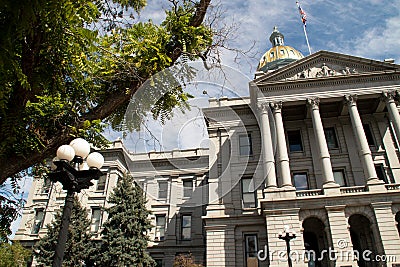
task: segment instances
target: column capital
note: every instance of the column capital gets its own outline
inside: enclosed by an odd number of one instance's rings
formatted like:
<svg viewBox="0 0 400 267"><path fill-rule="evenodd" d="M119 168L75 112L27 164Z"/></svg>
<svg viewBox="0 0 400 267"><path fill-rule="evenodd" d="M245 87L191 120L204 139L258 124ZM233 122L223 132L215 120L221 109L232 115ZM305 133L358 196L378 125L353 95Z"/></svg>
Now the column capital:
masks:
<svg viewBox="0 0 400 267"><path fill-rule="evenodd" d="M271 109L272 107L273 111L277 111L277 112L281 111L283 104L283 102L281 101L276 101L278 102L274 102L270 103Z"/></svg>
<svg viewBox="0 0 400 267"><path fill-rule="evenodd" d="M382 92L381 96L381 100L388 102L391 102L397 100L399 96L399 92L394 90L392 91L386 91Z"/></svg>
<svg viewBox="0 0 400 267"><path fill-rule="evenodd" d="M259 102L258 104L257 102L257 107L259 111L261 111L263 113L268 113L269 107L270 107L270 103L268 102Z"/></svg>
<svg viewBox="0 0 400 267"><path fill-rule="evenodd" d="M319 109L320 100L317 96L316 98L308 98L307 101L307 105L311 107L313 109Z"/></svg>
<svg viewBox="0 0 400 267"><path fill-rule="evenodd" d="M358 98L358 96L356 95L346 95L344 96L345 102L346 104L350 106L351 105L355 105Z"/></svg>

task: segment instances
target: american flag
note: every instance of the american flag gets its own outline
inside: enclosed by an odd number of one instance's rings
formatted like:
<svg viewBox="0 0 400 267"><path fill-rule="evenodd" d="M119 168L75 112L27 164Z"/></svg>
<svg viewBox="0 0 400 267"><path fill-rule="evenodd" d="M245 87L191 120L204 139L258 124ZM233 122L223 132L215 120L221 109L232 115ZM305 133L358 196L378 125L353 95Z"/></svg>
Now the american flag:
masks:
<svg viewBox="0 0 400 267"><path fill-rule="evenodd" d="M301 7L299 2L297 0L296 3L298 7L301 18L302 21L305 26L306 26L307 17L306 13Z"/></svg>

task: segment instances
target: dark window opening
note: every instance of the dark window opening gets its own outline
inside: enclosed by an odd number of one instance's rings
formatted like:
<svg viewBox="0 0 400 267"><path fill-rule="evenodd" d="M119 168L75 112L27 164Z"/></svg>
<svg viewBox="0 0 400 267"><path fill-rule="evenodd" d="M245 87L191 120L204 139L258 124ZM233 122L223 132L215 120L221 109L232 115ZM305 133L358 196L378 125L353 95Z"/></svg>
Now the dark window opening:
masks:
<svg viewBox="0 0 400 267"><path fill-rule="evenodd" d="M289 131L287 132L289 147L290 152L294 152L303 151L303 148L301 135L300 130L296 130L292 131Z"/></svg>

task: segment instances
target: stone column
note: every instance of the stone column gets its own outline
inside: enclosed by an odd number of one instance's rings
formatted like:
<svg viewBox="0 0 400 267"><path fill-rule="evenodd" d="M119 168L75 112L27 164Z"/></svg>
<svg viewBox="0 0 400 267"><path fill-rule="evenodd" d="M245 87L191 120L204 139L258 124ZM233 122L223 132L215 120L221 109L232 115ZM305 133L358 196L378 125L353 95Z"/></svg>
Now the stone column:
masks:
<svg viewBox="0 0 400 267"><path fill-rule="evenodd" d="M371 151L369 147L360 116L356 104L357 96L353 95L346 95L345 100L348 106L350 118L351 120L352 126L357 144L358 144L359 152L365 175L367 180L367 184L380 184L381 182L377 177L377 176L373 160Z"/></svg>
<svg viewBox="0 0 400 267"><path fill-rule="evenodd" d="M288 155L284 129L282 117L282 102L277 102L275 103L271 103L271 108L272 106L275 122L276 127L277 145L277 159L279 163L280 172L282 177L281 176L281 181L282 187L293 187L291 179L291 176L289 164L289 159Z"/></svg>
<svg viewBox="0 0 400 267"><path fill-rule="evenodd" d="M392 122L398 141L400 141L400 117L395 100L396 94L396 92L392 91L390 92L384 92L382 95L382 99L385 101L389 116L390 121Z"/></svg>
<svg viewBox="0 0 400 267"><path fill-rule="evenodd" d="M336 187L340 187L335 182L332 169L328 147L327 145L322 122L319 111L319 101L318 97L313 99L307 99L307 103L310 109L311 113L312 120L315 138L317 142L317 148L319 152L321 168L324 181L323 182L323 188Z"/></svg>
<svg viewBox="0 0 400 267"><path fill-rule="evenodd" d="M327 213L332 241L331 248L339 254L336 255L341 255L341 257L337 257L335 264L335 266L358 266L357 263L351 260L353 256L353 247L347 220L345 216L345 205L337 205L333 206L325 206Z"/></svg>
<svg viewBox="0 0 400 267"><path fill-rule="evenodd" d="M260 112L260 126L262 141L263 166L264 172L264 177L266 177L266 187L272 189L276 188L277 186L275 170L274 150L271 132L270 121L269 115L270 109L269 104L265 102L258 103L258 108Z"/></svg>
<svg viewBox="0 0 400 267"><path fill-rule="evenodd" d="M383 253L386 255L395 256L398 262L400 259L400 242L398 234L396 227L395 217L392 212L392 202L379 202L377 203L370 203L375 213L376 221L379 231L379 235L381 239L383 247Z"/></svg>

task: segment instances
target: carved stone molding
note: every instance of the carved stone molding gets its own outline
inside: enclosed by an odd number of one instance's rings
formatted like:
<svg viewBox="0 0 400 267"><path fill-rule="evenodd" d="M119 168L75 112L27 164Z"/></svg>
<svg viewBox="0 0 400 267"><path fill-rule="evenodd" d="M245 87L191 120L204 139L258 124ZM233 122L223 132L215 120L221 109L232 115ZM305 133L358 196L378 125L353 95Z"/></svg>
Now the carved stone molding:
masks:
<svg viewBox="0 0 400 267"><path fill-rule="evenodd" d="M386 102L398 100L399 96L399 92L394 90L392 91L390 91L382 92L381 100L384 101L388 101Z"/></svg>
<svg viewBox="0 0 400 267"><path fill-rule="evenodd" d="M281 101L276 101L278 102L274 102L270 103L270 105L273 110L273 111L280 112L282 110L283 102Z"/></svg>
<svg viewBox="0 0 400 267"><path fill-rule="evenodd" d="M345 103L348 105L355 105L357 101L358 98L357 95L346 95L344 96L345 100Z"/></svg>
<svg viewBox="0 0 400 267"><path fill-rule="evenodd" d="M320 99L316 97L317 98L308 98L307 101L307 105L313 109L319 109L319 107Z"/></svg>
<svg viewBox="0 0 400 267"><path fill-rule="evenodd" d="M259 102L257 105L258 110L262 112L263 113L268 113L269 109L269 105L270 106L268 102Z"/></svg>

